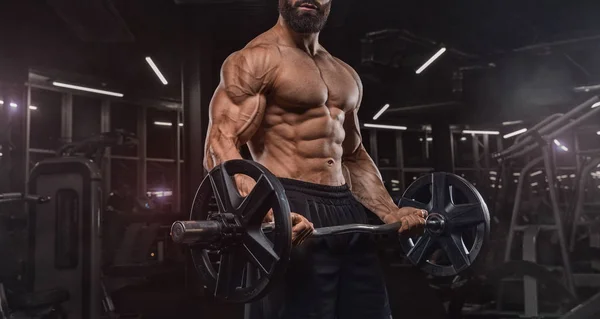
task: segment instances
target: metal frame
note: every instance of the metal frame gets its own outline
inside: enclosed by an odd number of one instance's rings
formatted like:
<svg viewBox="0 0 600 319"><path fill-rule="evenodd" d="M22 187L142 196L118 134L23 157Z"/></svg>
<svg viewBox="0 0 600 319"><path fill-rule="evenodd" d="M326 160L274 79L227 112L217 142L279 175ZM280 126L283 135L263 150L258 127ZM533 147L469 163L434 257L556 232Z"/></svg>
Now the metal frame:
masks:
<svg viewBox="0 0 600 319"><path fill-rule="evenodd" d="M578 227L583 226L589 225L589 222L581 222L580 217L584 214L583 209L584 211L585 197L586 183L592 171L597 169L598 165L600 165L600 157L596 157L589 162L580 172L579 177L579 181L577 186L575 210L574 210L572 227L571 231L570 246L570 251L573 251L575 247L576 231Z"/></svg>
<svg viewBox="0 0 600 319"><path fill-rule="evenodd" d="M146 154L147 144L147 124L146 116L148 107L156 107L170 111L177 112L178 126L181 121L181 104L174 102L118 99L120 101L128 102L138 106L137 131L138 138L140 142L138 146L138 157L113 155L108 149L105 155L107 159L103 164L102 170L104 179L103 187L106 194L111 190L111 160L115 159L136 161L137 177L137 193L141 196L145 196L147 185L147 162L176 163L176 174L173 189L173 205L175 212L179 212L181 208L181 197L179 193L181 189L181 166L183 162L180 155L180 150L183 136L178 128L177 131L176 142L177 154L172 159L154 158L147 158ZM61 139L65 142L72 142L73 120L73 96L77 95L97 98L101 100L101 113L100 124L101 132L110 131L110 110L111 102L117 99L106 96L84 92L74 92L70 90L30 81L26 83L27 105L31 104L31 88L58 92L62 94L61 115ZM26 106L25 145L25 155L26 165L23 173L26 181L29 181L29 168L30 154L34 153L43 154L55 154L55 150L35 149L31 148L31 110Z"/></svg>
<svg viewBox="0 0 600 319"><path fill-rule="evenodd" d="M138 153L137 176L137 194L141 197L145 195L147 190L147 132L147 119L146 121L147 113L147 109L144 107L138 108L137 117L137 129L138 145L137 149Z"/></svg>
<svg viewBox="0 0 600 319"><path fill-rule="evenodd" d="M379 167L379 161L378 142L377 133L381 131L385 131L385 129L370 128L366 129L362 128L369 132L369 140L370 146L368 151L370 155L380 172L389 171L397 172L400 185L400 189L404 190L412 181L407 181L404 173L428 173L434 170L432 167L405 167L404 154L403 131L396 131L395 134L396 159L395 166L387 167ZM423 142L424 147L422 151L424 152L425 156L429 156L428 145L426 137Z"/></svg>

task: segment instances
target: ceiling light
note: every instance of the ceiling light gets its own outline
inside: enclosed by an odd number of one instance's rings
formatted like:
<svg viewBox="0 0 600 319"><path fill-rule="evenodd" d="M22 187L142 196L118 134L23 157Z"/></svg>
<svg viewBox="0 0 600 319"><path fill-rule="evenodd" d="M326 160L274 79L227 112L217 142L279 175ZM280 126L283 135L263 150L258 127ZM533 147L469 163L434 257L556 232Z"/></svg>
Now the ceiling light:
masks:
<svg viewBox="0 0 600 319"><path fill-rule="evenodd" d="M465 141L468 139L465 137L461 137L460 141L461 139L461 141Z"/></svg>
<svg viewBox="0 0 600 319"><path fill-rule="evenodd" d="M530 184L532 185L530 186L534 187L538 185L538 184L539 183L535 182Z"/></svg>
<svg viewBox="0 0 600 319"><path fill-rule="evenodd" d="M382 125L378 124L372 124L366 123L368 124L364 124L364 127L375 128L387 129L400 130L407 130L407 127L403 126Z"/></svg>
<svg viewBox="0 0 600 319"><path fill-rule="evenodd" d="M525 133L527 130L527 128L523 128L523 129L518 130L511 133L509 133L503 136L504 139L506 139Z"/></svg>
<svg viewBox="0 0 600 319"><path fill-rule="evenodd" d="M18 106L16 103L12 102L8 105L10 105L10 107L15 108L19 107Z"/></svg>
<svg viewBox="0 0 600 319"><path fill-rule="evenodd" d="M391 105L387 104L385 105L384 105L380 111L373 117L373 120L377 120L389 107Z"/></svg>
<svg viewBox="0 0 600 319"><path fill-rule="evenodd" d="M2 100L0 100L0 105L3 105L4 103L4 101Z"/></svg>
<svg viewBox="0 0 600 319"><path fill-rule="evenodd" d="M564 152L568 151L568 148L564 145L560 144L562 143L556 139L554 140L554 144L558 146L561 150L566 151Z"/></svg>
<svg viewBox="0 0 600 319"><path fill-rule="evenodd" d="M163 85L167 85L168 83L166 79L163 75L150 57L145 57L146 61L150 66L155 73L159 79L163 84Z"/></svg>
<svg viewBox="0 0 600 319"><path fill-rule="evenodd" d="M592 109L597 107L600 106L600 102L597 102L591 106Z"/></svg>
<svg viewBox="0 0 600 319"><path fill-rule="evenodd" d="M444 47L443 47L438 51L426 62L416 71L416 74L420 74L430 65L436 60L445 52L446 52L446 48Z"/></svg>
<svg viewBox="0 0 600 319"><path fill-rule="evenodd" d="M125 96L121 93L114 92L103 90L91 88L75 85L68 84L59 82L53 82L54 86L66 88L83 91L94 93L102 94L112 96L118 97L122 97Z"/></svg>
<svg viewBox="0 0 600 319"><path fill-rule="evenodd" d="M158 126L172 126L172 123L168 122L155 121L154 124Z"/></svg>
<svg viewBox="0 0 600 319"><path fill-rule="evenodd" d="M39 108L36 106L29 106L29 109L32 110L36 110Z"/></svg>
<svg viewBox="0 0 600 319"><path fill-rule="evenodd" d="M463 130L462 133L465 134L473 134L490 135L498 135L501 133L497 131L489 131L471 130Z"/></svg>
<svg viewBox="0 0 600 319"><path fill-rule="evenodd" d="M179 126L182 127L185 125L183 123L179 123Z"/></svg>
<svg viewBox="0 0 600 319"><path fill-rule="evenodd" d="M540 170L538 171L537 171L533 173L530 174L531 178L532 177L539 175L543 173L544 172Z"/></svg>
<svg viewBox="0 0 600 319"><path fill-rule="evenodd" d="M503 126L507 126L519 124L521 124L524 122L521 120L517 120L519 121L511 121L503 122L502 124Z"/></svg>
<svg viewBox="0 0 600 319"><path fill-rule="evenodd" d="M597 135L600 135L600 131L599 132L598 130Z"/></svg>

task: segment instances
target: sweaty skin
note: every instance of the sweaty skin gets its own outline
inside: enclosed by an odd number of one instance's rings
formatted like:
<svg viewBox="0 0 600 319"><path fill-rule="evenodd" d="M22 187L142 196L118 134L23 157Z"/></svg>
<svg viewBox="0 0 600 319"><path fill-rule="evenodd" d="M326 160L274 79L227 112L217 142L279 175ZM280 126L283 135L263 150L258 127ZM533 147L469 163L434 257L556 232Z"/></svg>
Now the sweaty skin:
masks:
<svg viewBox="0 0 600 319"><path fill-rule="evenodd" d="M328 53L318 42L318 34L297 34L289 28L281 17L274 27L257 37L241 50L230 55L222 66L220 83L213 97L210 107L210 120L206 144L205 167L209 170L225 161L242 158L239 151L242 145L247 144L254 160L265 166L276 176L332 186L348 184L357 200L374 213L386 223L401 221L403 225L400 231L417 234L423 231L425 212L414 208L398 208L385 188L379 171L363 146L357 114L362 97L362 84L358 75L350 66ZM293 237L313 225L303 217L293 213ZM237 175L236 182L241 194L246 196L251 190L255 182L248 177Z"/></svg>

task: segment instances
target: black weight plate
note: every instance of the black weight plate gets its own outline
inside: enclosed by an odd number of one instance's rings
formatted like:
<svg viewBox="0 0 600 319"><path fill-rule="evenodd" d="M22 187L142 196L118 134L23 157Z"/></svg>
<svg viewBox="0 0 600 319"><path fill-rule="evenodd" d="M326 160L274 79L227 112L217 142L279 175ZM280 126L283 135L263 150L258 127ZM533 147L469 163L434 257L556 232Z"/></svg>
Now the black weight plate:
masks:
<svg viewBox="0 0 600 319"><path fill-rule="evenodd" d="M399 207L413 207L428 210L431 219L434 215L444 220L444 229L440 233L429 229L421 236L417 238L399 237L401 245L408 259L423 271L431 275L440 277L453 276L465 271L474 263L482 249L483 245L488 239L490 228L490 220L488 208L482 197L472 184L459 176L449 173L440 172L426 175L418 179L408 187L399 203Z"/></svg>
<svg viewBox="0 0 600 319"><path fill-rule="evenodd" d="M234 214L237 222L243 229L240 240L216 252L202 247L191 247L191 252L195 267L201 277L206 288L219 300L234 303L247 303L262 298L285 273L291 250L291 228L290 209L284 189L277 178L264 167L256 162L244 160L228 161L212 170L198 188L191 211L190 220L208 220L214 214ZM255 180L257 184L246 198L239 195L233 177L237 174L243 174ZM270 209L272 209L275 227L268 239L261 229L262 221ZM218 257L219 267L214 265L210 255ZM253 280L244 280L251 273L253 273ZM215 200L218 208L218 213L214 208Z"/></svg>

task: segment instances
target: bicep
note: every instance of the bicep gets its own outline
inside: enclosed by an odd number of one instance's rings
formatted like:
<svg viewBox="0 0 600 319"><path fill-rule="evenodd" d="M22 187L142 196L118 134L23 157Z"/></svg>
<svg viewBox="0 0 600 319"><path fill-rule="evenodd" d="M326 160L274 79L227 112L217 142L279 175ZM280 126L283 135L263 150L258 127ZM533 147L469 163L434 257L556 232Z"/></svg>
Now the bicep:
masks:
<svg viewBox="0 0 600 319"><path fill-rule="evenodd" d="M266 98L263 92L265 86L264 79L258 78L254 75L255 71L245 55L237 53L229 57L224 63L221 74L221 81L212 99L209 112L210 116L209 136L217 136L235 141L237 147L246 143L254 134L260 125L263 117L266 106Z"/></svg>
<svg viewBox="0 0 600 319"><path fill-rule="evenodd" d="M232 96L231 89L227 87L223 82L216 91L210 106L209 114L210 118L209 136L215 136L233 141L238 147L248 142L260 126L264 113L266 102L266 98L261 94L249 94Z"/></svg>

